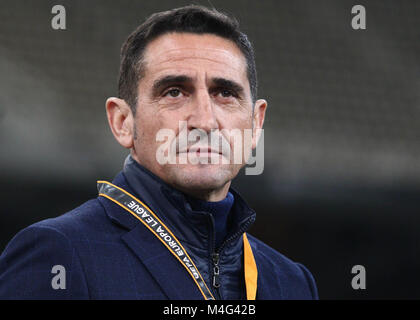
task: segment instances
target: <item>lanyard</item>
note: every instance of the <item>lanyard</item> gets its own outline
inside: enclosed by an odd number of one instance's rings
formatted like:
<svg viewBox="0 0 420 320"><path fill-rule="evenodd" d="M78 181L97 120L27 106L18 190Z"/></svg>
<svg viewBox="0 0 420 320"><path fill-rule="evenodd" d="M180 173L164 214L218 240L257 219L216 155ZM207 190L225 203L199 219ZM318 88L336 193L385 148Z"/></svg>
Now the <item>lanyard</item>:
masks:
<svg viewBox="0 0 420 320"><path fill-rule="evenodd" d="M109 199L126 210L145 225L165 246L185 268L193 279L205 300L215 300L213 296L194 263L182 245L179 241L162 221L155 215L151 209L141 201L123 189L113 184L106 181L97 181L99 193L99 195ZM244 266L247 297L248 300L255 300L257 287L257 278L258 274L256 265L250 244L245 233L243 234L244 254Z"/></svg>

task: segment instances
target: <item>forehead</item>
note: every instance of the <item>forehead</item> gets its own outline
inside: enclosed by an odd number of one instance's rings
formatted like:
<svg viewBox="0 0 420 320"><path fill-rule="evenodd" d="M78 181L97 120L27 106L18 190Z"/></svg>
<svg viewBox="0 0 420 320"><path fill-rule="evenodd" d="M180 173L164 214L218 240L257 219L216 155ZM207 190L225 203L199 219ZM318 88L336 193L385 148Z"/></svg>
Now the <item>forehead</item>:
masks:
<svg viewBox="0 0 420 320"><path fill-rule="evenodd" d="M234 42L216 35L206 34L201 35L186 33L169 33L156 38L147 45L143 59L146 71L145 76L156 77L167 72L181 72L197 76L197 73L204 72L209 76L227 76L238 81L247 81L246 64L246 60L241 51Z"/></svg>

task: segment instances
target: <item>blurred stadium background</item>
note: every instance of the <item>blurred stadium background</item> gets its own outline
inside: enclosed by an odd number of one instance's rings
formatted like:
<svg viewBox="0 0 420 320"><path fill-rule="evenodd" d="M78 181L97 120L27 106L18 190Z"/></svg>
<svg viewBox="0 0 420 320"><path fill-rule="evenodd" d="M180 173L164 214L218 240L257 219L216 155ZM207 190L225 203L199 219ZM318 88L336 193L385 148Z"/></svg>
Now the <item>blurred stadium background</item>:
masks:
<svg viewBox="0 0 420 320"><path fill-rule="evenodd" d="M230 1L212 0L193 2L213 6L236 16L255 47L259 81L259 96L268 99L269 106L265 127L265 170L262 176L239 176L234 184L257 212L257 221L251 232L287 256L306 265L315 276L321 299L385 299L420 298L419 212L420 186L420 1L326 1ZM0 252L19 230L39 220L60 215L96 195L97 178L110 179L120 170L127 152L117 144L108 128L104 107L105 99L116 94L120 46L131 31L151 13L191 3L187 1L80 1L20 1L2 0L0 4L0 153ZM351 28L351 7L356 4L364 5L367 12L367 30L357 32ZM51 28L51 8L56 4L63 4L67 11L67 31L56 31ZM367 269L367 290L353 290L351 268L359 263Z"/></svg>

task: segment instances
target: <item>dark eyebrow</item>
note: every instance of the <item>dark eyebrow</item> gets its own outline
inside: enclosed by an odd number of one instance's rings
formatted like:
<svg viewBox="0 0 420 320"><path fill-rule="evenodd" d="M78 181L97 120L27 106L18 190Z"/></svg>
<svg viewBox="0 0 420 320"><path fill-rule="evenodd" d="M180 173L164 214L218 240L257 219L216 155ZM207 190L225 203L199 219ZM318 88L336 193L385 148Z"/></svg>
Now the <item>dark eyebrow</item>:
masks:
<svg viewBox="0 0 420 320"><path fill-rule="evenodd" d="M153 91L153 95L156 96L158 95L161 89L171 85L177 84L181 84L189 82L191 83L194 80L190 77L185 75L168 75L154 81L152 89Z"/></svg>
<svg viewBox="0 0 420 320"><path fill-rule="evenodd" d="M244 90L243 86L236 82L235 81L223 78L213 78L212 81L216 86L221 87L235 91L238 95L239 95L243 94Z"/></svg>

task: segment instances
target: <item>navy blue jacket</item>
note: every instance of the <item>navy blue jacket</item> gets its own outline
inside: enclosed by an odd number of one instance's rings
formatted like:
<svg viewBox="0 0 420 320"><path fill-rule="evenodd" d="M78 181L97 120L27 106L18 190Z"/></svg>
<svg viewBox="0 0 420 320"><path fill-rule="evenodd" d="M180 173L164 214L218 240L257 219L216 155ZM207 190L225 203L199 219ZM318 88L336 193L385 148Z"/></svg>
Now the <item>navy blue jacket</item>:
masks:
<svg viewBox="0 0 420 320"><path fill-rule="evenodd" d="M186 270L157 238L138 220L121 207L104 197L98 197L59 217L38 222L20 231L10 242L0 257L0 299L203 299L202 294ZM229 221L229 232L220 252L220 289L215 289L212 285L213 265L211 257L216 249L214 245L214 223L210 214L203 212L193 212L182 193L171 187L142 167L135 180L122 172L118 174L112 183L121 187L147 204L178 238L191 257L216 299L246 298L243 271L243 244L241 235L255 221L255 212L248 207L238 194L231 188L235 198ZM295 263L257 239L247 234L258 267L258 280L257 299L318 299L317 289L311 273L301 264ZM51 270L56 264L65 267L65 289L53 289L52 282L56 274Z"/></svg>

